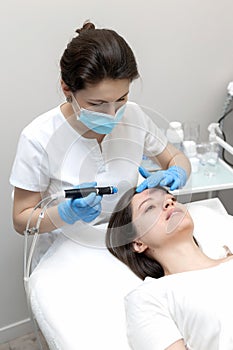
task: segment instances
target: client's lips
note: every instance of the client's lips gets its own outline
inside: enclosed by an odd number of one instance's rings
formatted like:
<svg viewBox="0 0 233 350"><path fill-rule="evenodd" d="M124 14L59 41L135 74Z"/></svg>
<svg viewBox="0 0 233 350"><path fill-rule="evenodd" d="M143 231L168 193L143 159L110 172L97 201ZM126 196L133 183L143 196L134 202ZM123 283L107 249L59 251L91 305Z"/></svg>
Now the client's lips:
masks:
<svg viewBox="0 0 233 350"><path fill-rule="evenodd" d="M169 211L168 211L166 219L167 220L171 219L170 218L173 214L182 212L182 210L178 208L173 208Z"/></svg>

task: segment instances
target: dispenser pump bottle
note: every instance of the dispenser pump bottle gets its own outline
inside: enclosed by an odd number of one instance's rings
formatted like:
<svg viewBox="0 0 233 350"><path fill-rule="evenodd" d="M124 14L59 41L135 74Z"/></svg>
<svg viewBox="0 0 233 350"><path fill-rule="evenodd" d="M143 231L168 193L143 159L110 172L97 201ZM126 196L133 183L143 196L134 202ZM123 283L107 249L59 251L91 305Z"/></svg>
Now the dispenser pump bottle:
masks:
<svg viewBox="0 0 233 350"><path fill-rule="evenodd" d="M169 123L169 126L166 132L166 134L168 141L181 151L182 149L182 145L184 138L184 133L182 127L182 123L178 121L173 121Z"/></svg>

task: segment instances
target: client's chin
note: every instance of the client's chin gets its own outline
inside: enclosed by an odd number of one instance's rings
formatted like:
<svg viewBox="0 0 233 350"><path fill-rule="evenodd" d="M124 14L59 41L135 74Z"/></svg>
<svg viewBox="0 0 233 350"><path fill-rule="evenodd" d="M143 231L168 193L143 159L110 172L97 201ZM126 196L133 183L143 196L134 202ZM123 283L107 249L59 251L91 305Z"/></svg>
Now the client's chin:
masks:
<svg viewBox="0 0 233 350"><path fill-rule="evenodd" d="M170 217L169 218L167 226L167 234L171 234L185 230L193 231L194 224L192 219L188 212L174 211Z"/></svg>

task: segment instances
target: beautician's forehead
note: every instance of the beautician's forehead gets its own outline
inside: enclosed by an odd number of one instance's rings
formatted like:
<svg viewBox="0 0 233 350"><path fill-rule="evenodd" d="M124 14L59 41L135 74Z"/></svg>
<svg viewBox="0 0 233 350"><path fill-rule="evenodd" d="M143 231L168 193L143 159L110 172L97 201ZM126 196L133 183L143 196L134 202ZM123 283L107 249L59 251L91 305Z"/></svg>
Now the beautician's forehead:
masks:
<svg viewBox="0 0 233 350"><path fill-rule="evenodd" d="M127 79L115 79L117 80L109 79L103 79L103 80L96 84L91 85L87 85L86 89L80 90L79 95L84 98L103 100L106 102L114 102L126 94L128 94L129 90L130 81Z"/></svg>

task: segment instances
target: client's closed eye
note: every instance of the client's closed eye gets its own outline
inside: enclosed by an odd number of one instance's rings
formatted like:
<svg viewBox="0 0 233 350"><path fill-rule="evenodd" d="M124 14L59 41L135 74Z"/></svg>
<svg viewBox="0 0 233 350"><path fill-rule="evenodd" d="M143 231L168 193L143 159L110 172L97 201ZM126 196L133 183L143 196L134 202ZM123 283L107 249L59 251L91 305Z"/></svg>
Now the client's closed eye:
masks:
<svg viewBox="0 0 233 350"><path fill-rule="evenodd" d="M149 206L145 208L145 213L146 213L151 210L157 207L154 205L149 205Z"/></svg>

